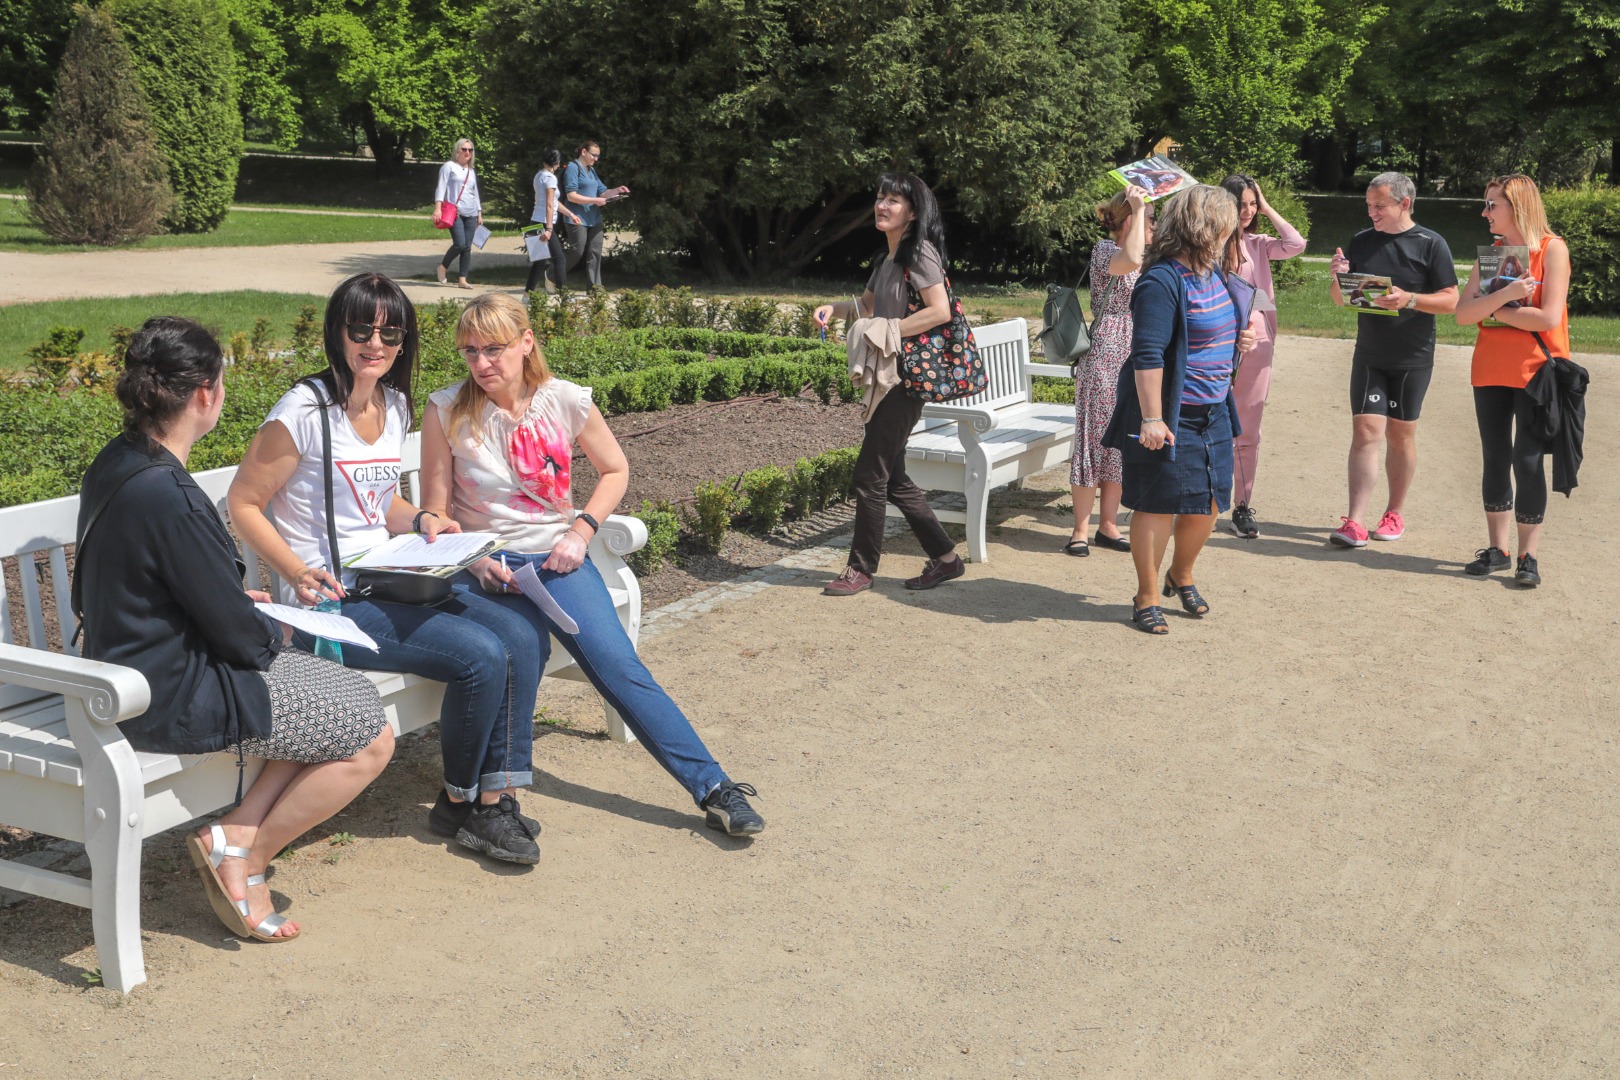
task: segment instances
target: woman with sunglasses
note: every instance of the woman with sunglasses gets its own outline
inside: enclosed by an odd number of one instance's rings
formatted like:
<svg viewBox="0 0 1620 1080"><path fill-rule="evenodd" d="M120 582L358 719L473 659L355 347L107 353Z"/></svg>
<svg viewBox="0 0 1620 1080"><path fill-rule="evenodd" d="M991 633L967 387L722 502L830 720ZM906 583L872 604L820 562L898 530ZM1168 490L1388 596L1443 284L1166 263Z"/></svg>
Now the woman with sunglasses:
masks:
<svg viewBox="0 0 1620 1080"><path fill-rule="evenodd" d="M1477 260L1454 313L1459 325L1481 325L1473 354L1471 380L1483 455L1482 491L1489 543L1464 570L1481 577L1514 565L1517 584L1533 588L1541 582L1536 554L1548 498L1544 464L1548 445L1535 432L1535 406L1526 388L1550 356L1570 356L1567 298L1572 271L1567 243L1551 232L1538 188L1529 176L1514 174L1492 180L1486 189L1482 214L1499 246L1528 248L1528 269L1495 291L1481 293L1480 267ZM1517 563L1511 562L1506 548L1516 525Z"/></svg>
<svg viewBox="0 0 1620 1080"><path fill-rule="evenodd" d="M242 462L228 494L232 519L240 536L285 581L288 601L308 605L339 599L342 612L379 643L376 650L345 644L341 657L346 666L420 675L447 684L439 723L445 782L427 819L431 830L500 860L531 864L538 861L538 823L521 815L515 790L532 783L532 707L514 709L509 687L538 677L536 658L506 645L528 627L515 617L505 625L468 618L465 605L456 596L435 607L384 602L349 594L354 574L335 565L328 538L329 513L342 559L359 554L396 534L416 532L429 539L461 530L456 522L411 505L399 493L401 449L413 415L411 392L418 341L415 310L397 284L379 273L362 273L340 283L327 304L324 329L328 369L296 385L273 407ZM326 505L326 429L330 429L333 501Z"/></svg>
<svg viewBox="0 0 1620 1080"><path fill-rule="evenodd" d="M482 223L481 203L474 165L475 148L471 140L463 138L457 141L452 158L441 165L434 198L435 209L445 201L454 201L457 211L456 221L451 225L451 244L436 268L437 281L441 285L448 285L447 272L453 260L459 258L458 288L471 289L467 276L470 268L473 235Z"/></svg>
<svg viewBox="0 0 1620 1080"><path fill-rule="evenodd" d="M508 295L487 293L470 303L460 318L455 339L471 376L433 394L423 422L422 503L433 512L470 529L497 532L506 543L500 561L485 558L457 577L454 589L468 616L500 629L514 652L532 660L510 686L514 710L533 712L540 677L555 636L651 755L686 789L705 816L708 826L735 836L761 833L765 822L746 800L754 788L730 781L679 708L644 666L620 621L604 581L586 553L588 541L622 499L628 483L628 466L620 446L591 398L591 390L551 375L522 304ZM528 565L576 626L571 631L556 624L513 585L513 574ZM570 465L577 442L599 477L583 509L574 507Z"/></svg>

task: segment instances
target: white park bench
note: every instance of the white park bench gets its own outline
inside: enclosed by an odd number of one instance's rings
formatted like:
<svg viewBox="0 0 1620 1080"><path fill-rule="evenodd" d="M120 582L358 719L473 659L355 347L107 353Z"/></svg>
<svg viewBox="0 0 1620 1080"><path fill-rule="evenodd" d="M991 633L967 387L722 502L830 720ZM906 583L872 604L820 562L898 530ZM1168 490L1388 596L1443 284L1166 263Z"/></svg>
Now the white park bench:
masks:
<svg viewBox="0 0 1620 1080"><path fill-rule="evenodd" d="M120 733L119 722L145 713L150 701L147 680L133 669L79 658L70 644L76 625L66 603L70 583L64 546L74 542L80 500L75 496L0 510L0 556L17 558L26 646L14 640L14 598L0 579L0 824L85 844L90 868L90 879L0 859L0 887L90 908L103 985L126 992L146 980L140 934L141 840L232 805L238 785L234 752L186 756L136 752ZM590 543L590 556L606 581L621 621L633 641L637 639L641 614L641 589L623 558L646 544L646 528L637 518L611 516ZM437 722L444 684L414 676L370 671L397 735ZM197 482L223 512L234 467L196 474ZM561 644L554 642L545 674L584 681L585 677ZM410 492L419 469L420 436L408 437L401 472ZM42 602L48 584L61 625L49 641ZM612 738L632 741L619 716L604 704ZM246 549L249 584L260 581L260 564ZM255 779L263 763L249 758L246 781Z"/></svg>
<svg viewBox="0 0 1620 1080"><path fill-rule="evenodd" d="M1074 406L1031 401L1031 377L1039 375L1071 378L1069 366L1031 363L1027 321L1021 318L974 328L974 337L988 373L988 388L978 395L942 404L927 404L907 443L905 465L909 477L923 489L959 492L965 496L966 511L936 510L940 520L966 524L968 558L975 563L987 562L986 521L990 491L1004 485L1019 486L1023 479L1071 459L1075 433ZM886 513L898 517L899 511L890 505Z"/></svg>

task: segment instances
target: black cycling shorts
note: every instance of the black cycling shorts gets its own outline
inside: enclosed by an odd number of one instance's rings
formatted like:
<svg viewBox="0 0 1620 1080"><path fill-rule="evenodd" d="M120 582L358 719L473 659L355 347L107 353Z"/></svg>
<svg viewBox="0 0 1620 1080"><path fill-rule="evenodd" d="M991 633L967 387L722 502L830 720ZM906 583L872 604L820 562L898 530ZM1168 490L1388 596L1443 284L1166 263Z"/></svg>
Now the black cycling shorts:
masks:
<svg viewBox="0 0 1620 1080"><path fill-rule="evenodd" d="M1409 369L1387 370L1372 367L1358 358L1352 361L1350 393L1351 408L1354 414L1380 415L1395 420L1409 422L1418 420L1433 371L1432 367Z"/></svg>

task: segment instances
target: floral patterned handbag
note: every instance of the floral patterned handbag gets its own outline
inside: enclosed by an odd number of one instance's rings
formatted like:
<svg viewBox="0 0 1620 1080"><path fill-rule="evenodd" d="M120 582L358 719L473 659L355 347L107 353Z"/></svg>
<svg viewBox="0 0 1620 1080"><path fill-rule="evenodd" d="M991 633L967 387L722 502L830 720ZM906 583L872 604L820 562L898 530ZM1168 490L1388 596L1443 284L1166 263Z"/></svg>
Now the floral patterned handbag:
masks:
<svg viewBox="0 0 1620 1080"><path fill-rule="evenodd" d="M988 385L988 376L960 301L954 295L947 278L945 282L951 315L950 321L923 333L902 339L899 367L902 385L908 395L933 404L981 393ZM905 276L908 295L907 316L926 308L919 293L911 284L908 269Z"/></svg>

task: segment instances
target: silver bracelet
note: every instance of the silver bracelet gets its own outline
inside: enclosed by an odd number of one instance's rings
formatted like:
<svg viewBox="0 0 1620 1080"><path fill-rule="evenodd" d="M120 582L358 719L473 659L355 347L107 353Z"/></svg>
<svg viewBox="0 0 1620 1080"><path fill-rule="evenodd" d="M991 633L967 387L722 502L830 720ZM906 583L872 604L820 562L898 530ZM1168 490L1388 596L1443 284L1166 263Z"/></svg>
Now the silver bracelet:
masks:
<svg viewBox="0 0 1620 1080"><path fill-rule="evenodd" d="M1140 422L1144 425L1151 423L1162 423L1164 422L1162 418L1145 418Z"/></svg>

